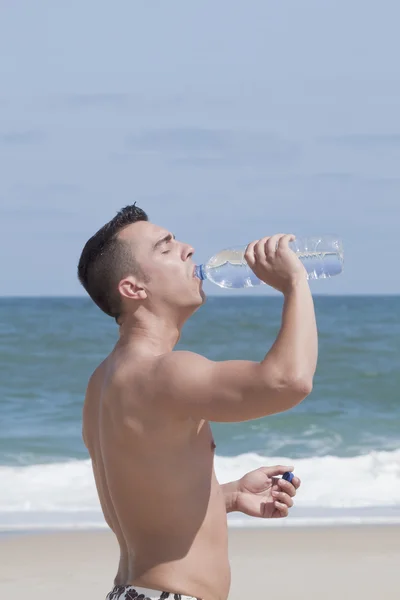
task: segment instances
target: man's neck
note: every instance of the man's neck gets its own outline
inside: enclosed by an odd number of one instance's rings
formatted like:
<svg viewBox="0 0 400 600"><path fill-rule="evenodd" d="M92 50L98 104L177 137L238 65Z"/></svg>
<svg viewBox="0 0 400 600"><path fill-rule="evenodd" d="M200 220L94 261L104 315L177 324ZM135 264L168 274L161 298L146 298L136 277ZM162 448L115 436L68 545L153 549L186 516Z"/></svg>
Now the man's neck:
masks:
<svg viewBox="0 0 400 600"><path fill-rule="evenodd" d="M132 345L130 344L140 345L146 353L157 355L166 353L172 351L175 346L179 341L181 333L181 327L171 319L165 318L163 319L157 316L147 314L145 318L129 317L124 320L120 327L120 336L119 345Z"/></svg>

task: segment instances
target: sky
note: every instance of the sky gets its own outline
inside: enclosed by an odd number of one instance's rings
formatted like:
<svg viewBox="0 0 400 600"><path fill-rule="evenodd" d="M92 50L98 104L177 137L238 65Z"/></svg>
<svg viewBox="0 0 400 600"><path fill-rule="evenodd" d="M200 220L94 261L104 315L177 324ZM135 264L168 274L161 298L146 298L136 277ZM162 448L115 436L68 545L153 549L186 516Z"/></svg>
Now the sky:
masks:
<svg viewBox="0 0 400 600"><path fill-rule="evenodd" d="M218 250L282 231L305 235L333 233L344 239L345 272L329 280L311 282L315 294L399 294L400 160L400 37L398 33L400 6L397 0L290 0L148 1L2 0L0 9L0 296L79 295L84 293L76 278L76 264L85 241L123 206L137 202L153 220L196 248L195 260L202 263ZM206 282L207 293L233 294ZM269 288L246 290L242 294L269 294Z"/></svg>

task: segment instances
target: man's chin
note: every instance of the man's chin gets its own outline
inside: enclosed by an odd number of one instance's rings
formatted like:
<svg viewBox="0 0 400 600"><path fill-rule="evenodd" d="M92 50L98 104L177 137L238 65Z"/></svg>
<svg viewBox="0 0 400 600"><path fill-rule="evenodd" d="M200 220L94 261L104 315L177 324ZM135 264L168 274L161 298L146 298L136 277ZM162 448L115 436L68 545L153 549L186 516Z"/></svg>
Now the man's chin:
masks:
<svg viewBox="0 0 400 600"><path fill-rule="evenodd" d="M192 309L194 314L201 306L203 306L207 299L207 297L203 290L201 289L200 288L200 293L198 297L196 302L194 303Z"/></svg>

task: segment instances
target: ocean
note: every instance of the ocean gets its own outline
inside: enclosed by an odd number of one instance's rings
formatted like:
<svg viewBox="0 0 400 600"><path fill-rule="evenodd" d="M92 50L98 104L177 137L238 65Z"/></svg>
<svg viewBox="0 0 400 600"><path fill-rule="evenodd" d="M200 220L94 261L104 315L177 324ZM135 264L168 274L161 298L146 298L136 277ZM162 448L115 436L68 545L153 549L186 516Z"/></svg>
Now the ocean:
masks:
<svg viewBox="0 0 400 600"><path fill-rule="evenodd" d="M212 424L217 450L215 466L220 482L235 479L260 465L293 464L302 483L289 519L262 521L234 513L229 516L229 525L279 526L363 523L400 522L400 296L342 297L315 296L319 335L319 361L312 394L297 407L285 413L246 423ZM117 326L86 298L0 298L0 532L41 529L106 528L99 506L88 456L81 438L81 411L87 381L92 371L111 349L117 337ZM280 325L282 298L275 296L227 296L210 298L186 325L178 348L198 352L214 360L237 359L261 360L273 343Z"/></svg>

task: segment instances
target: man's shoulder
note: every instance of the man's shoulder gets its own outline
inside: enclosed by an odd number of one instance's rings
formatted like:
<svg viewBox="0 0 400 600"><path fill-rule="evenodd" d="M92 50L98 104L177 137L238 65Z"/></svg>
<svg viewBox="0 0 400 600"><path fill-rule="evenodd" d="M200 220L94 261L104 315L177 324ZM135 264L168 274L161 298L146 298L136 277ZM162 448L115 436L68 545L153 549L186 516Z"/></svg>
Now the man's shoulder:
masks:
<svg viewBox="0 0 400 600"><path fill-rule="evenodd" d="M180 350L176 350L155 357L148 375L154 389L158 395L162 392L166 395L170 392L175 395L179 388L189 382L194 383L198 378L202 378L212 362L203 356L190 351Z"/></svg>
<svg viewBox="0 0 400 600"><path fill-rule="evenodd" d="M170 352L160 355L155 359L154 366L158 368L169 368L173 369L175 367L181 368L183 366L188 366L192 365L201 364L205 362L209 362L208 359L201 355L191 351L183 350L175 350Z"/></svg>
<svg viewBox="0 0 400 600"><path fill-rule="evenodd" d="M87 386L87 390L89 390L95 386L99 381L102 376L104 376L104 373L107 363L109 357L106 357L94 370L91 374L89 378Z"/></svg>
<svg viewBox="0 0 400 600"><path fill-rule="evenodd" d="M181 415L173 409L174 403L170 400L176 395L176 372L183 373L187 364L185 360L185 354L192 357L200 356L190 352L182 351L172 351L164 354L150 357L144 359L131 357L130 368L123 368L116 376L114 391L123 404L123 411L131 411L135 417L146 414L146 419L151 418L155 414L164 419L164 423L171 425L174 421L184 422L191 427L198 425L198 419L190 419ZM172 362L178 367L171 369ZM118 401L112 403L118 406Z"/></svg>
<svg viewBox="0 0 400 600"><path fill-rule="evenodd" d="M178 350L166 353L158 357L154 360L149 378L151 388L151 392L156 402L161 402L165 405L170 406L170 410L174 407L180 412L183 406L187 404L190 396L193 401L193 393L201 394L206 382L209 380L210 367L213 363L203 356L189 351Z"/></svg>

